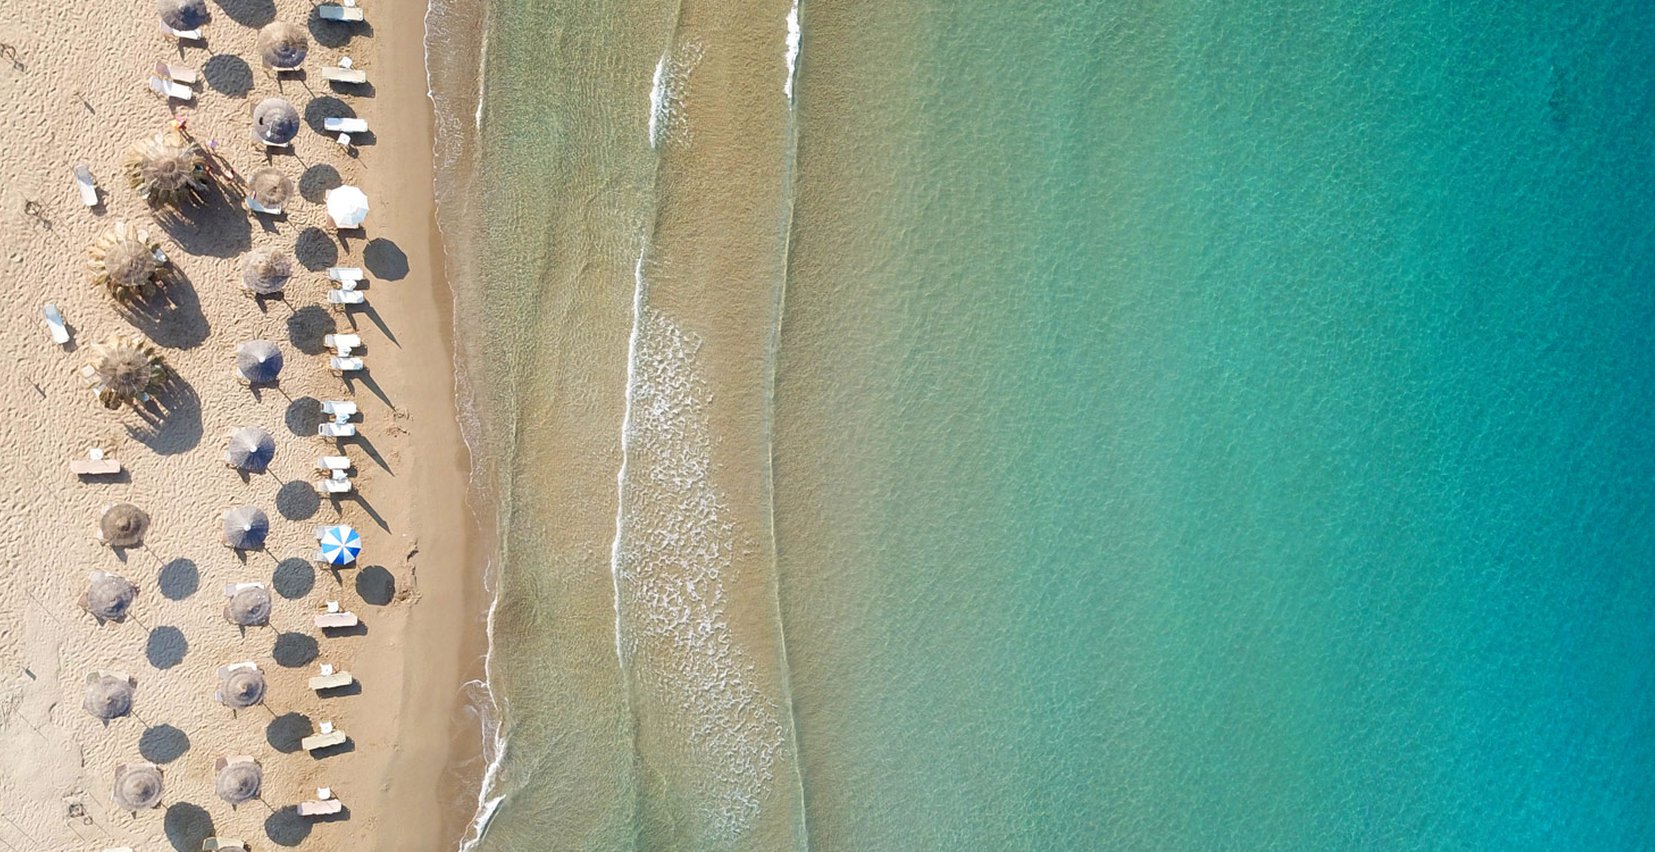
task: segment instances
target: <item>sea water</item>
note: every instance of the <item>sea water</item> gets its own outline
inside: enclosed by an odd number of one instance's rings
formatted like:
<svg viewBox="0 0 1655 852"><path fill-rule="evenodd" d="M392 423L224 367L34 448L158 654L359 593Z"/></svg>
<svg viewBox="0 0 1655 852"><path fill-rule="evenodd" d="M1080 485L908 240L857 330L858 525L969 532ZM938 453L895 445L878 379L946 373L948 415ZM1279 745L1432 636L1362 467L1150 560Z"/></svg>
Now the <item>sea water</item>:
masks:
<svg viewBox="0 0 1655 852"><path fill-rule="evenodd" d="M479 848L985 849L1347 847L1637 848L1655 841L1655 494L1655 235L1652 230L1655 10L1606 4L1172 2L605 4L496 0L485 19L432 18L481 44L432 56L445 162L441 213L451 244L471 431L501 518L491 676L497 738ZM666 600L717 641L649 645L648 600ZM486 86L456 58L486 53Z"/></svg>

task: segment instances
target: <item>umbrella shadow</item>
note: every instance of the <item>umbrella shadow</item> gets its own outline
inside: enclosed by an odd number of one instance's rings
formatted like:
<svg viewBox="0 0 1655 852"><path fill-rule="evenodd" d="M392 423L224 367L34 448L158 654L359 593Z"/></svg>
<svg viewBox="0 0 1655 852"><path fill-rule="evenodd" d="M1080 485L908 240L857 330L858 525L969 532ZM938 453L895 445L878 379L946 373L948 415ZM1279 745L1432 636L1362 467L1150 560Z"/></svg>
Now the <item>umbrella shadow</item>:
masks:
<svg viewBox="0 0 1655 852"><path fill-rule="evenodd" d="M304 111L304 119L313 131L324 136L333 137L336 133L325 128L325 121L330 118L357 118L354 108L337 97L323 96L310 100L306 105Z"/></svg>
<svg viewBox="0 0 1655 852"><path fill-rule="evenodd" d="M127 319L153 342L163 347L186 350L194 348L207 340L211 325L202 310L198 294L192 282L185 273L173 265L165 284L154 297L125 305L123 312Z"/></svg>
<svg viewBox="0 0 1655 852"><path fill-rule="evenodd" d="M273 812L264 822L264 830L268 839L279 846L294 847L299 845L308 838L312 827L310 819L299 815L296 805L289 805Z"/></svg>
<svg viewBox="0 0 1655 852"><path fill-rule="evenodd" d="M271 748L281 753L293 753L302 749L302 739L314 732L314 724L309 717L297 712L290 712L274 717L266 727L266 739Z"/></svg>
<svg viewBox="0 0 1655 852"><path fill-rule="evenodd" d="M187 253L224 258L237 256L251 248L251 226L246 213L240 206L240 197L233 198L223 185L213 180L196 204L188 205L173 215L156 218L172 239Z"/></svg>
<svg viewBox="0 0 1655 852"><path fill-rule="evenodd" d="M395 576L384 567L379 565L370 565L359 570L355 579L355 588L358 595L365 603L378 606L388 605L396 599L397 587Z"/></svg>
<svg viewBox="0 0 1655 852"><path fill-rule="evenodd" d="M324 341L327 334L335 333L336 323L333 313L319 305L311 304L300 308L288 318L287 325L290 343L303 354L318 355L328 351Z"/></svg>
<svg viewBox="0 0 1655 852"><path fill-rule="evenodd" d="M146 760L158 764L166 764L176 760L189 750L191 744L186 732L168 723L146 728L139 740L138 747L140 753Z"/></svg>
<svg viewBox="0 0 1655 852"><path fill-rule="evenodd" d="M161 393L146 407L135 409L143 421L143 426L127 425L128 435L159 455L168 456L186 452L198 446L203 436L202 410L199 396L190 384L174 372Z"/></svg>
<svg viewBox="0 0 1655 852"><path fill-rule="evenodd" d="M245 60L233 53L221 53L213 56L203 65L202 74L207 85L215 91L233 98L244 98L250 93L254 85L254 76L251 68Z"/></svg>
<svg viewBox="0 0 1655 852"><path fill-rule="evenodd" d="M369 37L373 36L373 27L367 22L347 22L329 21L321 18L319 12L313 12L307 23L309 32L317 44L327 47L338 48L346 45L356 36Z"/></svg>
<svg viewBox="0 0 1655 852"><path fill-rule="evenodd" d="M278 511L285 519L297 521L307 520L314 516L320 507L321 499L314 487L308 480L293 480L283 485L278 492L276 502Z"/></svg>
<svg viewBox="0 0 1655 852"><path fill-rule="evenodd" d="M275 591L284 598L294 600L304 598L314 587L316 574L314 566L307 559L296 557L281 560L275 570L272 579L272 585Z"/></svg>
<svg viewBox="0 0 1655 852"><path fill-rule="evenodd" d="M308 634L290 632L278 634L271 653L278 665L288 668L295 668L307 665L319 656L319 645L316 639Z"/></svg>
<svg viewBox="0 0 1655 852"><path fill-rule="evenodd" d="M163 823L165 834L175 850L179 852L199 852L204 840L216 834L215 825L211 816L203 807L187 802L179 802L167 807Z"/></svg>
<svg viewBox="0 0 1655 852"><path fill-rule="evenodd" d="M327 164L317 164L308 168L302 173L298 183L298 189L302 197L309 202L319 204L324 203L327 191L343 185L342 177L336 168Z"/></svg>
<svg viewBox="0 0 1655 852"><path fill-rule="evenodd" d="M364 248L362 254L364 266L377 279L395 281L403 278L409 273L409 261L405 252L393 241L387 238L379 237L370 240Z"/></svg>
<svg viewBox="0 0 1655 852"><path fill-rule="evenodd" d="M179 628L168 625L156 626L149 631L145 651L148 662L157 669L165 670L176 666L181 663L188 650L188 642L184 634Z"/></svg>
<svg viewBox="0 0 1655 852"><path fill-rule="evenodd" d="M166 599L177 601L186 599L198 590L200 574L197 564L189 558L177 558L163 565L158 575L158 586L161 593Z"/></svg>
<svg viewBox="0 0 1655 852"><path fill-rule="evenodd" d="M224 13L237 23L248 27L259 28L274 21L276 16L276 8L273 0L215 0L215 2Z"/></svg>
<svg viewBox="0 0 1655 852"><path fill-rule="evenodd" d="M337 264L339 257L339 247L332 236L322 229L314 226L303 229L297 236L294 249L294 256L305 269L312 271L321 271Z"/></svg>
<svg viewBox="0 0 1655 852"><path fill-rule="evenodd" d="M321 402L313 397L301 397L290 402L285 411L284 420L286 426L292 434L302 437L313 437L317 435L317 428L322 419Z"/></svg>

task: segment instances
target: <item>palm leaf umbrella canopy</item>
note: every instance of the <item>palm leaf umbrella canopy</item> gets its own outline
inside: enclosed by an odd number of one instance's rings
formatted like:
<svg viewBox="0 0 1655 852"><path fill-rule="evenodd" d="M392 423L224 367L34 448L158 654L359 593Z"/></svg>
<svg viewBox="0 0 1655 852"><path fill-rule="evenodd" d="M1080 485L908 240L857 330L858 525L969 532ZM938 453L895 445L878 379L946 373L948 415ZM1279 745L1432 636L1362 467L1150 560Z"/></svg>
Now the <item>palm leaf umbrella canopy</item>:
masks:
<svg viewBox="0 0 1655 852"><path fill-rule="evenodd" d="M112 798L122 808L131 811L138 811L155 807L160 803L164 788L162 772L156 765L148 763L123 764L116 767L116 775Z"/></svg>
<svg viewBox="0 0 1655 852"><path fill-rule="evenodd" d="M280 170L274 167L264 167L254 172L249 179L249 193L261 205L268 208L281 208L293 194L294 186L291 180Z"/></svg>
<svg viewBox="0 0 1655 852"><path fill-rule="evenodd" d="M231 594L223 610L224 617L232 623L241 626L254 626L268 623L272 602L269 592L261 586L248 584Z"/></svg>
<svg viewBox="0 0 1655 852"><path fill-rule="evenodd" d="M262 549L269 529L269 520L265 512L253 506L239 506L226 511L222 518L225 545L238 550L255 550Z"/></svg>
<svg viewBox="0 0 1655 852"><path fill-rule="evenodd" d="M165 383L168 375L166 364L159 352L146 340L138 335L126 336L117 335L91 347L93 358L89 363L93 370L98 398L106 408L115 409L124 404L135 405L146 400L149 395L159 391Z"/></svg>
<svg viewBox="0 0 1655 852"><path fill-rule="evenodd" d="M89 576L89 587L80 600L80 606L101 621L123 621L137 593L137 588L123 577L101 571L93 571Z"/></svg>
<svg viewBox="0 0 1655 852"><path fill-rule="evenodd" d="M349 229L361 227L369 210L369 204L366 194L359 188L348 184L327 191L325 195L325 205L329 215L335 224L336 228Z"/></svg>
<svg viewBox="0 0 1655 852"><path fill-rule="evenodd" d="M82 708L95 718L106 721L127 715L131 712L136 681L132 678L103 673L95 673L87 676Z"/></svg>
<svg viewBox="0 0 1655 852"><path fill-rule="evenodd" d="M256 140L269 145L287 145L297 135L300 125L300 116L291 103L281 98L271 97L261 101L254 107L252 115L253 125L253 134Z"/></svg>
<svg viewBox="0 0 1655 852"><path fill-rule="evenodd" d="M269 341L261 340L252 340L238 346L236 360L236 371L238 376L249 383L260 384L276 382L283 365L283 357L278 347Z"/></svg>
<svg viewBox="0 0 1655 852"><path fill-rule="evenodd" d="M92 284L106 288L117 301L125 301L148 294L160 280L162 268L161 262L158 258L159 245L144 227L131 225L124 221L117 221L88 249L89 265Z"/></svg>
<svg viewBox="0 0 1655 852"><path fill-rule="evenodd" d="M330 565L339 566L350 564L356 560L361 550L361 539L359 533L352 527L345 525L336 525L325 528L319 538L320 552L323 562Z"/></svg>
<svg viewBox="0 0 1655 852"><path fill-rule="evenodd" d="M234 709L245 709L261 702L266 688L266 684L263 674L254 667L243 667L221 673L221 685L216 695L220 702Z"/></svg>
<svg viewBox="0 0 1655 852"><path fill-rule="evenodd" d="M197 29L208 22L208 11L204 0L157 0L158 13L163 23L173 30L185 31Z"/></svg>
<svg viewBox="0 0 1655 852"><path fill-rule="evenodd" d="M238 760L231 763L220 757L215 786L215 790L221 799L233 805L240 804L258 797L262 784L262 769L255 760Z"/></svg>
<svg viewBox="0 0 1655 852"><path fill-rule="evenodd" d="M292 274L292 261L286 253L274 248L258 248L244 255L242 263L242 282L247 289L258 295L271 295L283 291Z"/></svg>
<svg viewBox="0 0 1655 852"><path fill-rule="evenodd" d="M187 201L198 201L208 189L208 174L205 156L199 145L176 130L170 130L157 133L136 142L128 150L124 163L128 181L132 188L153 207L177 208Z"/></svg>
<svg viewBox="0 0 1655 852"><path fill-rule="evenodd" d="M234 430L229 437L225 458L228 465L237 469L250 472L264 472L273 458L276 447L272 435L266 430L256 427L244 427Z"/></svg>
<svg viewBox="0 0 1655 852"><path fill-rule="evenodd" d="M141 544L150 524L150 519L146 512L131 503L117 503L107 506L99 522L99 538L106 544L113 547L129 547Z"/></svg>
<svg viewBox="0 0 1655 852"><path fill-rule="evenodd" d="M308 52L308 39L303 29L296 25L281 21L275 21L261 28L257 38L256 47L265 65L280 70L290 70L300 67Z"/></svg>

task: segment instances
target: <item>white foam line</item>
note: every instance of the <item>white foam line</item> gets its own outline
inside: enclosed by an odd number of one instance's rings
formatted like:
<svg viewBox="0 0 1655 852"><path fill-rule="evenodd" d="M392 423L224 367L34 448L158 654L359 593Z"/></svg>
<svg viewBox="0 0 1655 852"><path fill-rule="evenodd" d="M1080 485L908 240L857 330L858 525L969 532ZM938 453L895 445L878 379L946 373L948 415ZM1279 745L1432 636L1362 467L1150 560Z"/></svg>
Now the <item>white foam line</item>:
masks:
<svg viewBox="0 0 1655 852"><path fill-rule="evenodd" d="M650 108L648 122L648 131L649 143L652 149L659 147L660 135L662 129L667 96L667 77L668 53L664 51L654 71L650 96Z"/></svg>
<svg viewBox="0 0 1655 852"><path fill-rule="evenodd" d="M797 60L800 48L801 36L799 0L793 0L787 19L788 32L784 57L787 69L787 73L784 82L784 95L791 103L793 96Z"/></svg>
<svg viewBox="0 0 1655 852"><path fill-rule="evenodd" d="M625 527L625 485L631 456L629 439L633 429L634 415L633 406L636 387L645 285L643 273L644 256L648 246L641 246L635 266L635 289L632 310L632 325L629 336L624 404L620 443L621 461L617 473L617 504L615 530L611 551L611 571L614 590L615 622L615 640L618 663L623 679L626 671L626 660L622 641L623 629L621 606L621 578L622 546Z"/></svg>

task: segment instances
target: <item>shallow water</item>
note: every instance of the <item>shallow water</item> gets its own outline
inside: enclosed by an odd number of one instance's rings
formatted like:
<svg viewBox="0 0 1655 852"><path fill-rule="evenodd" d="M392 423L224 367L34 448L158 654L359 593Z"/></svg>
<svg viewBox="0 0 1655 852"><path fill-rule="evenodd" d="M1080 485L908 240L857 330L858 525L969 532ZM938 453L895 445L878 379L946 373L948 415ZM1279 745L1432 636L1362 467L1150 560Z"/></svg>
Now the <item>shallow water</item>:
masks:
<svg viewBox="0 0 1655 852"><path fill-rule="evenodd" d="M1242 846L1638 847L1651 841L1655 593L1652 281L1650 57L1655 13L1559 4L1102 4L807 3L789 114L786 4L585 4L507 0L489 6L484 97L466 68L439 77L444 229L457 244L457 304L475 439L502 512L492 681L507 746L485 796L494 818L480 847L933 849Z"/></svg>

